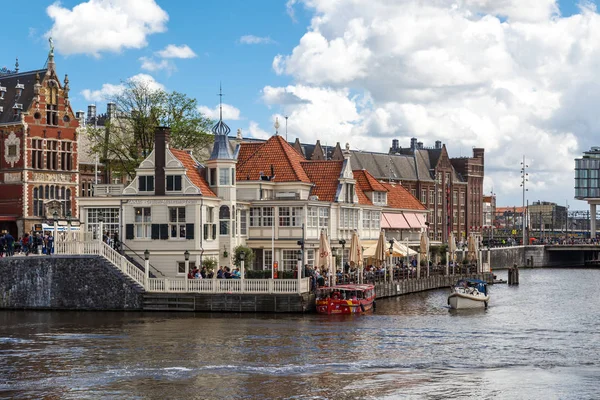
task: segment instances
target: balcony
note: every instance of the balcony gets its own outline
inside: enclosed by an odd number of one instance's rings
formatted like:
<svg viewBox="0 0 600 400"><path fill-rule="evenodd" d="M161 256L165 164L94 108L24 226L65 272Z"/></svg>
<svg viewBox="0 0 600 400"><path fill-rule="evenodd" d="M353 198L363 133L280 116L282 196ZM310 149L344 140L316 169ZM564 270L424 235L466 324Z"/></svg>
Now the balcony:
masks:
<svg viewBox="0 0 600 400"><path fill-rule="evenodd" d="M118 196L122 195L124 188L124 184L94 184L93 187L93 197L107 197Z"/></svg>

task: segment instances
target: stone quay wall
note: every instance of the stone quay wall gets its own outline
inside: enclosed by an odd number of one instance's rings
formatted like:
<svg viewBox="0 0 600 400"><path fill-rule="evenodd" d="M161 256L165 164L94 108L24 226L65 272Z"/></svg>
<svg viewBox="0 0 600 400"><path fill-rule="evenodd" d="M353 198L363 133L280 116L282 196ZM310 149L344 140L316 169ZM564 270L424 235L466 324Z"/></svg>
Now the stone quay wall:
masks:
<svg viewBox="0 0 600 400"><path fill-rule="evenodd" d="M484 273L482 274L477 274L461 276L460 275L438 276L430 276L429 278L413 279L409 279L387 283L383 282L377 283L375 287L376 298L381 298L397 296L434 289L447 288L454 285L460 279L466 278L475 279L479 279L489 283L493 282L492 274L488 273Z"/></svg>
<svg viewBox="0 0 600 400"><path fill-rule="evenodd" d="M100 256L31 256L29 257L13 257L0 259L0 308L19 309L101 310L141 310L143 306L143 291Z"/></svg>

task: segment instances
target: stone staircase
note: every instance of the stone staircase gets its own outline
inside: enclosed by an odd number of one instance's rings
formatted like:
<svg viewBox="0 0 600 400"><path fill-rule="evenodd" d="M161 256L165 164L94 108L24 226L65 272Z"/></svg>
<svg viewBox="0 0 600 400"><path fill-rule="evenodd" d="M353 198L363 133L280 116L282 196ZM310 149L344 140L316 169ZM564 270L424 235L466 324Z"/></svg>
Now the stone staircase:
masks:
<svg viewBox="0 0 600 400"><path fill-rule="evenodd" d="M107 269L112 272L116 276L117 276L125 283L139 293L145 293L144 287L137 282L119 269L107 259L101 256L98 256L99 263L100 263L110 268Z"/></svg>

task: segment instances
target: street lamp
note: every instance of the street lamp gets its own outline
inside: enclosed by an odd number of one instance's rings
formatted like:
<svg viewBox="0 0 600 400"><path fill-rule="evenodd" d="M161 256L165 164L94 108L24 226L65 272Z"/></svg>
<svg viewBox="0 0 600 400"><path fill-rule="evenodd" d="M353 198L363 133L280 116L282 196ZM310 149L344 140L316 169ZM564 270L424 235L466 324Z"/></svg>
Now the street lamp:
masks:
<svg viewBox="0 0 600 400"><path fill-rule="evenodd" d="M68 231L67 238L71 238L72 234L71 229L71 225L72 215L70 210L67 210L66 215L68 226Z"/></svg>
<svg viewBox="0 0 600 400"><path fill-rule="evenodd" d="M144 254L145 266L145 289L148 290L149 286L149 262L150 254L149 250L146 249L143 254Z"/></svg>
<svg viewBox="0 0 600 400"><path fill-rule="evenodd" d="M245 252L241 251L239 255L240 261L241 270L240 273L241 279L244 279L245 277Z"/></svg>
<svg viewBox="0 0 600 400"><path fill-rule="evenodd" d="M344 273L344 250L346 242L344 239L340 239L338 243L341 245L342 249L341 259L341 263L342 273Z"/></svg>
<svg viewBox="0 0 600 400"><path fill-rule="evenodd" d="M390 273L390 281L393 281L393 277L392 270L393 272L392 265L393 249L394 243L394 239L390 239L389 242L390 245L389 250L389 255Z"/></svg>
<svg viewBox="0 0 600 400"><path fill-rule="evenodd" d="M98 211L99 232L99 234L98 236L100 241L102 242L103 240L103 235L104 231L102 230L104 229L103 225L104 221L104 216L102 210Z"/></svg>
<svg viewBox="0 0 600 400"><path fill-rule="evenodd" d="M300 254L298 254L297 259L297 289L298 293L302 293L301 288L302 275L301 271L302 265L302 255Z"/></svg>
<svg viewBox="0 0 600 400"><path fill-rule="evenodd" d="M184 253L185 265L185 279L186 285L185 283L186 292L189 291L189 262L190 254L188 250L187 249Z"/></svg>
<svg viewBox="0 0 600 400"><path fill-rule="evenodd" d="M54 253L54 246L56 242L57 238L58 222L58 220L59 216L57 211L55 210L53 213L53 217L54 235L54 239L52 243L53 243L50 249L47 249L50 255Z"/></svg>

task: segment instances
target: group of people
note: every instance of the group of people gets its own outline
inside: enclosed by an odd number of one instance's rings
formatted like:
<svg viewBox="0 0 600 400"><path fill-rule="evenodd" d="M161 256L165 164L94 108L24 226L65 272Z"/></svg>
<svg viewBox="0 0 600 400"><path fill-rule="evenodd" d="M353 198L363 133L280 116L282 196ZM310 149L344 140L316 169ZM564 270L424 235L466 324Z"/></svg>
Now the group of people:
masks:
<svg viewBox="0 0 600 400"><path fill-rule="evenodd" d="M0 257L8 257L13 256L16 254L23 254L27 256L30 254L43 254L50 255L54 253L54 238L51 232L39 232L25 233L23 236L16 239L8 232L4 231L0 236Z"/></svg>
<svg viewBox="0 0 600 400"><path fill-rule="evenodd" d="M241 273L238 267L233 269L233 270L226 266L219 266L215 276L214 272L212 270L208 270L204 265L201 269L195 267L188 272L188 279L211 279L216 277L216 279L241 279Z"/></svg>

